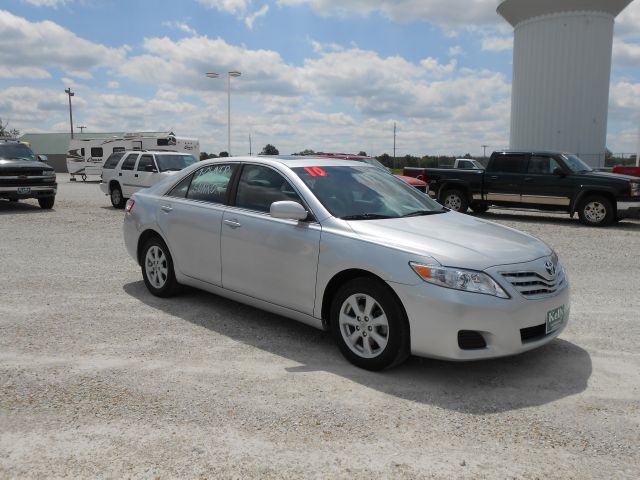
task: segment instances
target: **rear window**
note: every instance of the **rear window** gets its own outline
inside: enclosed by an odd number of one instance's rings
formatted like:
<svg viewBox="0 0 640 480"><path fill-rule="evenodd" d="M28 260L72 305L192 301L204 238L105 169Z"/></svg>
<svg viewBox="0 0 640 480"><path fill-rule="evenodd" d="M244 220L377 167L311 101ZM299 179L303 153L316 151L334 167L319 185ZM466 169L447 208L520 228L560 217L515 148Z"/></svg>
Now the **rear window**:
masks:
<svg viewBox="0 0 640 480"><path fill-rule="evenodd" d="M114 169L124 154L124 152L115 152L110 155L105 162L103 166L103 169Z"/></svg>
<svg viewBox="0 0 640 480"><path fill-rule="evenodd" d="M156 160L158 165L159 171L179 171L187 167L196 163L196 159L191 155L167 154L156 154Z"/></svg>
<svg viewBox="0 0 640 480"><path fill-rule="evenodd" d="M520 154L508 154L504 155L496 155L492 160L490 164L490 172L513 173L525 173L527 170L528 161L527 156Z"/></svg>

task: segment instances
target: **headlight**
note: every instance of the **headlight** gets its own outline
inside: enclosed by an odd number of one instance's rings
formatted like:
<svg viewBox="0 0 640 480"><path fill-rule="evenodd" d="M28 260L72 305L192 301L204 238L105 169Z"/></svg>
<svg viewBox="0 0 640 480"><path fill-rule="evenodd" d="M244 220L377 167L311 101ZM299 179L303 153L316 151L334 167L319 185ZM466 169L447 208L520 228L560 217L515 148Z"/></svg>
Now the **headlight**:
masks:
<svg viewBox="0 0 640 480"><path fill-rule="evenodd" d="M631 194L631 196L640 196L640 183L632 182L630 182Z"/></svg>
<svg viewBox="0 0 640 480"><path fill-rule="evenodd" d="M411 268L425 281L442 287L464 291L495 296L501 298L509 298L509 296L492 278L485 273L454 268L431 265L427 265L410 262Z"/></svg>
<svg viewBox="0 0 640 480"><path fill-rule="evenodd" d="M43 172L43 176L55 176L56 174L55 170L44 170Z"/></svg>

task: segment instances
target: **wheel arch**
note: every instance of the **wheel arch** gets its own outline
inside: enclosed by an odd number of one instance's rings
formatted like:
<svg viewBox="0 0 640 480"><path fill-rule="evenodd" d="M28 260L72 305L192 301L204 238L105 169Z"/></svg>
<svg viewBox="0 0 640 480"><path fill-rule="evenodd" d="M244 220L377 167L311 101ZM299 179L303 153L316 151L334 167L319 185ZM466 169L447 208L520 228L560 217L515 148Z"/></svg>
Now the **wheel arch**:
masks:
<svg viewBox="0 0 640 480"><path fill-rule="evenodd" d="M393 288L381 277L369 271L356 268L351 268L340 272L334 275L328 283L324 290L323 294L321 310L321 317L324 327L328 329L330 322L330 316L331 304L334 297L342 285L356 278L369 278L380 282L386 286L398 302L404 314L409 330L409 338L410 336L410 325L406 310L401 300Z"/></svg>
<svg viewBox="0 0 640 480"><path fill-rule="evenodd" d="M439 200L443 200L443 198L447 191L453 190L457 190L463 193L466 197L469 204L472 200L470 193L470 186L462 182L451 181L447 181L441 185L438 192L438 196Z"/></svg>
<svg viewBox="0 0 640 480"><path fill-rule="evenodd" d="M612 204L614 211L614 216L617 211L617 204L616 197L612 192L608 190L592 189L585 189L578 193L573 202L571 208L571 215L573 215L578 211L579 207L584 199L593 196L602 196L608 199Z"/></svg>
<svg viewBox="0 0 640 480"><path fill-rule="evenodd" d="M162 235L158 231L151 228L148 228L139 235L136 250L136 257L139 265L142 265L142 261L141 256L143 247L148 240L155 237L159 238L167 247L169 254L171 254L170 250L166 241Z"/></svg>
<svg viewBox="0 0 640 480"><path fill-rule="evenodd" d="M116 186L122 193L122 188L120 184L117 180L113 179L109 181L109 194Z"/></svg>

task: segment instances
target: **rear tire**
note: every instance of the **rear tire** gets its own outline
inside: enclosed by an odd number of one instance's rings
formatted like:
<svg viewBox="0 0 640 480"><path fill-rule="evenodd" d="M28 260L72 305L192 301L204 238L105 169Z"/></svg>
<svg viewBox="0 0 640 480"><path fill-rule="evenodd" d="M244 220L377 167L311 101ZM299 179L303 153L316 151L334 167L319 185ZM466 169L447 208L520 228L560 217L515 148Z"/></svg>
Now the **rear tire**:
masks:
<svg viewBox="0 0 640 480"><path fill-rule="evenodd" d="M469 207L469 203L466 195L463 191L455 189L449 189L444 192L441 196L441 202L443 206L453 211L461 213L466 213Z"/></svg>
<svg viewBox="0 0 640 480"><path fill-rule="evenodd" d="M55 201L55 197L45 197L43 198L39 198L38 201L39 204L42 209L52 209L54 205Z"/></svg>
<svg viewBox="0 0 640 480"><path fill-rule="evenodd" d="M401 303L385 283L371 278L361 277L352 280L343 285L333 298L330 311L330 328L341 352L348 361L357 366L366 370L377 371L395 366L404 362L410 354L410 337L409 324Z"/></svg>
<svg viewBox="0 0 640 480"><path fill-rule="evenodd" d="M110 196L111 202L114 208L120 209L124 208L125 204L126 203L121 190L119 186L117 186L112 188L110 192Z"/></svg>
<svg viewBox="0 0 640 480"><path fill-rule="evenodd" d="M141 266L144 282L148 290L155 296L165 298L175 295L178 291L179 285L176 280L172 258L166 245L160 238L155 237L148 240L143 247L141 254Z"/></svg>
<svg viewBox="0 0 640 480"><path fill-rule="evenodd" d="M578 211L580 220L584 225L596 227L602 227L611 225L616 217L616 214L612 202L606 197L599 195L594 195L586 198L581 202Z"/></svg>

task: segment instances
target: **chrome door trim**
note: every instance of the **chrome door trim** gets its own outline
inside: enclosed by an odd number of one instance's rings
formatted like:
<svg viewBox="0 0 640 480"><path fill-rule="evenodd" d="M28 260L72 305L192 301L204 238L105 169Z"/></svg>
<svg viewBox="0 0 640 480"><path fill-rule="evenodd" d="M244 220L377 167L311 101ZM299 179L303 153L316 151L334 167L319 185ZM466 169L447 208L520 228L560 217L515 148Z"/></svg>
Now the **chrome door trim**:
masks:
<svg viewBox="0 0 640 480"><path fill-rule="evenodd" d="M518 203L522 202L520 194L514 194L492 193L487 193L485 196L485 200L490 201L500 201Z"/></svg>
<svg viewBox="0 0 640 480"><path fill-rule="evenodd" d="M534 203L543 205L570 206L570 200L568 197L546 196L526 195L522 195L522 203Z"/></svg>

